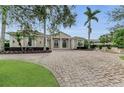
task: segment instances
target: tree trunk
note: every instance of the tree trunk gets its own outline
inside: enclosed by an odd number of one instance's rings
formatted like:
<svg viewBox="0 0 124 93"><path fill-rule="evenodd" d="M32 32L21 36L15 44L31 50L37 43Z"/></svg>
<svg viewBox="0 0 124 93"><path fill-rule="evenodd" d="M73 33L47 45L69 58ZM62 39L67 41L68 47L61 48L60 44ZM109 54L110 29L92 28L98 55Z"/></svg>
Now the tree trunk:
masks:
<svg viewBox="0 0 124 93"><path fill-rule="evenodd" d="M91 26L91 22L89 22L88 29L88 49L92 48L90 46L90 35L92 30Z"/></svg>
<svg viewBox="0 0 124 93"><path fill-rule="evenodd" d="M23 49L22 45L20 41L18 41L18 43L20 47L22 52L24 52Z"/></svg>
<svg viewBox="0 0 124 93"><path fill-rule="evenodd" d="M52 39L52 33L50 36L50 47L51 51L53 49L52 42L53 44Z"/></svg>
<svg viewBox="0 0 124 93"><path fill-rule="evenodd" d="M44 45L43 50L46 51L46 19L44 17Z"/></svg>
<svg viewBox="0 0 124 93"><path fill-rule="evenodd" d="M0 51L3 52L5 48L4 49L5 37L6 25L7 13L8 12L4 13L4 15L2 12L2 23L1 36L1 46L0 49L1 47Z"/></svg>

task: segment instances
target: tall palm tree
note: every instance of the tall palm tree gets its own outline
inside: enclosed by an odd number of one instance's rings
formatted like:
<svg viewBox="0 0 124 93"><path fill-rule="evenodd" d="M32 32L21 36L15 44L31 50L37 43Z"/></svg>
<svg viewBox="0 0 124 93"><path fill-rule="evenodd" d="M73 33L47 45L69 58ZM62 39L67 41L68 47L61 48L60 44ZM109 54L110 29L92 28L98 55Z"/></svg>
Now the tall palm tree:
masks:
<svg viewBox="0 0 124 93"><path fill-rule="evenodd" d="M87 21L83 24L86 26L88 24L87 28L88 26L88 49L90 49L90 35L92 31L91 22L93 20L97 21L98 23L98 19L95 15L101 12L98 10L93 11L88 7L87 6L87 11L84 12L84 13L87 17Z"/></svg>
<svg viewBox="0 0 124 93"><path fill-rule="evenodd" d="M46 31L50 26L50 30L51 29L55 28L55 26L62 25L65 27L69 27L67 26L71 27L71 24L72 26L75 22L75 20L76 14L75 14L71 11L72 7L73 6L69 6L65 5L66 6L60 5L61 6L53 5L37 5L32 7L33 11L32 10L33 15L32 15L31 14L27 16L30 16L31 15L31 17L33 20L32 16L36 19L37 18L42 24L43 22L44 27L43 25L44 33L44 52L46 49Z"/></svg>
<svg viewBox="0 0 124 93"><path fill-rule="evenodd" d="M2 25L1 30L1 42L0 51L4 51L4 47L5 37L6 28L7 20L7 16L9 8L9 6L0 6L0 10L2 18L2 23L1 27Z"/></svg>

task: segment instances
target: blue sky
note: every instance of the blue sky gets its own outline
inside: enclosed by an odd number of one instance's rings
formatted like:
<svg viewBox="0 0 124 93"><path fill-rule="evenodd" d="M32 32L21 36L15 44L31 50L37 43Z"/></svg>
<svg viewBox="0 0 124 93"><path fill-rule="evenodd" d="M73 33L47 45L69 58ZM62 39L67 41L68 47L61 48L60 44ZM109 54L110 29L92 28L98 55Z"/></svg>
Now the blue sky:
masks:
<svg viewBox="0 0 124 93"><path fill-rule="evenodd" d="M98 19L99 17L99 21L98 23L94 21L92 23L92 30L93 30L91 34L91 39L98 39L100 35L104 34L109 33L108 29L107 28L114 26L115 22L112 22L108 21L108 15L106 13L109 11L114 10L112 9L116 8L120 6L114 6L112 5L108 6L104 5L106 6L100 5L89 5L89 7L93 10L99 9L102 12L98 14L97 15ZM78 6L76 6L74 10L74 12L78 13L77 14L76 21L75 25L70 28L60 28L60 30L72 36L78 36L82 37L87 38L87 27L84 26L84 22L86 21L87 17L83 14L86 10L86 7L88 6L80 5ZM9 26L8 28L7 26L7 31L17 31L18 28L15 26ZM37 30L41 31L41 28L37 28ZM0 27L1 29L1 24Z"/></svg>
<svg viewBox="0 0 124 93"><path fill-rule="evenodd" d="M108 21L108 15L106 13L109 11L114 10L112 9L116 8L120 6L111 6L113 5L109 6L104 5L106 6L101 5L103 6L99 5L100 6L96 5L96 6L94 5L90 6L89 4L89 7L93 10L94 10L98 9L102 12L96 15L99 19L99 22L98 23L94 21L92 21L92 26L93 30L91 34L91 38L94 39L100 38L98 37L103 34L109 33L108 29L109 27L113 27L115 23L116 24L117 23ZM86 7L88 6L76 6L75 11L78 15L77 16L76 21L77 19L76 24L76 25L71 28L65 29L63 29L61 30L73 36L80 36L86 38L87 38L87 27L84 26L84 22L86 21L87 17L83 14L86 10Z"/></svg>

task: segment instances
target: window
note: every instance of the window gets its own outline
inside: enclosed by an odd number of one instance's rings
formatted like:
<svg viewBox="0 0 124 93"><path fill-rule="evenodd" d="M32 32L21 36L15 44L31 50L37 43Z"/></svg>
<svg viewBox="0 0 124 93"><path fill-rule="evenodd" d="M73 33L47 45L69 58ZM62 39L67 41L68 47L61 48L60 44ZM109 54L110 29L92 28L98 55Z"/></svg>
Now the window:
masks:
<svg viewBox="0 0 124 93"><path fill-rule="evenodd" d="M41 45L41 40L40 43Z"/></svg>
<svg viewBox="0 0 124 93"><path fill-rule="evenodd" d="M14 39L13 42L14 43L15 43Z"/></svg>
<svg viewBox="0 0 124 93"><path fill-rule="evenodd" d="M59 44L59 40L55 39L54 42L54 48L58 48Z"/></svg>
<svg viewBox="0 0 124 93"><path fill-rule="evenodd" d="M28 45L31 46L32 46L32 38L29 37L28 40Z"/></svg>
<svg viewBox="0 0 124 93"><path fill-rule="evenodd" d="M67 46L67 40L63 40L62 45L63 48L66 48Z"/></svg>

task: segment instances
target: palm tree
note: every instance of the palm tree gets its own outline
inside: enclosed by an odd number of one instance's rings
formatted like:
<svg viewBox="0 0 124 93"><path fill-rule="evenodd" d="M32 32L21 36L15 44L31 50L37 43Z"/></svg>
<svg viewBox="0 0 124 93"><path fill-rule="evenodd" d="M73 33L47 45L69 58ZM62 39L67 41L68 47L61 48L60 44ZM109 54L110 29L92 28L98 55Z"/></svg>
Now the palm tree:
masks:
<svg viewBox="0 0 124 93"><path fill-rule="evenodd" d="M43 23L44 26L43 26L43 29L44 29L44 52L46 50L46 31L49 28L51 29L55 28L56 25L56 29L58 25L63 25L64 27L68 27L68 26L71 27L71 25L73 25L75 23L75 17L76 17L76 14L75 14L71 11L72 7L70 6L65 5L65 6L61 6L61 5L60 6L57 6L57 5L41 5L41 6L36 5L36 6L33 6L33 8L32 9L34 10L32 11L32 15L30 14L30 15L32 19L34 18L36 19L37 18L40 21L40 23ZM32 18L32 16L34 17ZM29 16L29 15L28 16Z"/></svg>
<svg viewBox="0 0 124 93"><path fill-rule="evenodd" d="M87 28L88 26L88 49L90 49L90 35L92 31L91 25L91 21L94 20L98 22L98 19L95 15L101 12L98 10L93 11L88 7L87 6L87 11L84 12L84 13L87 17L87 21L83 24L86 25L88 24Z"/></svg>
<svg viewBox="0 0 124 93"><path fill-rule="evenodd" d="M0 6L0 8L1 12L0 10L2 17L2 21L1 34L1 42L0 51L2 51L3 53L4 49L5 37L6 28L7 20L7 16L9 8L9 6Z"/></svg>

